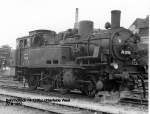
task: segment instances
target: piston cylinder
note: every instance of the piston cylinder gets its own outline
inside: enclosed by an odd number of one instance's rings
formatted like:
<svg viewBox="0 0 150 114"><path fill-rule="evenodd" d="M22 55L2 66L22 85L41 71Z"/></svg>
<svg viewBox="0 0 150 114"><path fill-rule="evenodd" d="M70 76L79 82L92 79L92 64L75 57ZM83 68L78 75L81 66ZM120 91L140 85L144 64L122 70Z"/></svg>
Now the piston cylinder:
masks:
<svg viewBox="0 0 150 114"><path fill-rule="evenodd" d="M91 21L80 21L79 24L79 31L78 29L79 33L80 37L81 35L81 39L88 39L88 35L92 34L93 32L93 22Z"/></svg>
<svg viewBox="0 0 150 114"><path fill-rule="evenodd" d="M111 13L111 28L113 29L121 27L120 26L120 17L121 11L119 10L112 10Z"/></svg>

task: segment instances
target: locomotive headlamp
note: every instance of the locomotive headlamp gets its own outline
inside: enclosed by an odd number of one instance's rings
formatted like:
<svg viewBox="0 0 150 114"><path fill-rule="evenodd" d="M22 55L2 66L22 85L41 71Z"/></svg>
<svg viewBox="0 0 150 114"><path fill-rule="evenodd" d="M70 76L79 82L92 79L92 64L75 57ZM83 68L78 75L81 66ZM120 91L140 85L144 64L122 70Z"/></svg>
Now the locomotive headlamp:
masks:
<svg viewBox="0 0 150 114"><path fill-rule="evenodd" d="M115 69L118 69L118 64L117 63L113 63L115 64L113 65Z"/></svg>
<svg viewBox="0 0 150 114"><path fill-rule="evenodd" d="M118 67L119 67L117 63L113 63L110 65L114 67L114 69L118 69Z"/></svg>

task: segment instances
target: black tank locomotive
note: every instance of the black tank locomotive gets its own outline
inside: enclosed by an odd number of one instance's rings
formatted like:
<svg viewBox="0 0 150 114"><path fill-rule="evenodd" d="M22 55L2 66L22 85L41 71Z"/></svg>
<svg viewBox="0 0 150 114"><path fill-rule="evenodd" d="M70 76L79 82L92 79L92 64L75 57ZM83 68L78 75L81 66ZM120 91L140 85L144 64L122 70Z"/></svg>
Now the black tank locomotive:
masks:
<svg viewBox="0 0 150 114"><path fill-rule="evenodd" d="M93 28L93 21L80 21L78 30L70 30L66 32L56 35L55 31L39 30L35 31L29 34L29 36L17 39L16 60L16 75L20 80L23 76L27 81L30 89L35 89L40 86L46 89L44 90L52 90L58 88L58 89L62 88L68 90L76 89L80 90L85 94L89 96L93 96L99 91L119 91L125 89L131 90L135 89L136 81L141 80L144 95L145 97L145 86L143 82L143 77L146 73L145 69L145 65L140 64L138 52L141 51L138 45L139 41L139 37L133 34L130 30L120 27L120 14L121 12L117 10L113 10L111 13L111 24L110 28L106 30L102 33L94 33Z"/></svg>

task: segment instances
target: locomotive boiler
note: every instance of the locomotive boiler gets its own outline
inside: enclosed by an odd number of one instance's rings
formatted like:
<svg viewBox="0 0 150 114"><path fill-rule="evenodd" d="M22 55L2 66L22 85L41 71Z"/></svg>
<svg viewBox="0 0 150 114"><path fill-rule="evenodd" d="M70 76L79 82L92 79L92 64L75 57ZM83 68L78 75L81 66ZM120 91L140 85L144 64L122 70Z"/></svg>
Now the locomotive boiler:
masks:
<svg viewBox="0 0 150 114"><path fill-rule="evenodd" d="M117 10L113 10L111 13L111 24L104 32L94 33L93 25L94 25L92 21L80 21L78 30L68 30L67 32L56 35L54 31L40 30L34 31L34 34L29 34L29 36L17 39L18 45L16 51L16 76L21 79L23 77L27 80L30 89L35 89L38 87L43 87L46 91L56 89L65 89L68 91L75 89L77 89L81 91L85 94L89 96L93 96L99 91L120 91L125 89L132 90L136 88L139 83L137 83L137 80L141 80L141 82L143 89L143 96L145 96L145 87L142 76L146 74L144 65L141 65L139 59L140 58L138 53L140 49L138 46L139 41L139 37L135 35L129 30L120 26L120 16L121 12ZM48 39L44 37L44 36L50 37Z"/></svg>

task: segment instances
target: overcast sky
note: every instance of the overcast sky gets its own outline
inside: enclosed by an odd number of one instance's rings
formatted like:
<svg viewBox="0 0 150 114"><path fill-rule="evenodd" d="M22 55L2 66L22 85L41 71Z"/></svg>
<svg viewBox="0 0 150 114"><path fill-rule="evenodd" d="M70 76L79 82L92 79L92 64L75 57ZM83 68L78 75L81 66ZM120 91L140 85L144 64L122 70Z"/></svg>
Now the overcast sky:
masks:
<svg viewBox="0 0 150 114"><path fill-rule="evenodd" d="M110 11L114 9L122 10L121 11L121 26L126 27L128 28L133 22L136 18L145 18L150 12L150 4L149 0L0 0L0 45L8 44L13 47L15 47L16 39L17 37L21 37L28 34L29 31L37 29L48 29L53 30L57 32L59 32L73 27L75 19L75 8L79 8L79 20L90 20L94 21L94 27L97 28L104 28L104 26L105 22L110 21Z"/></svg>

